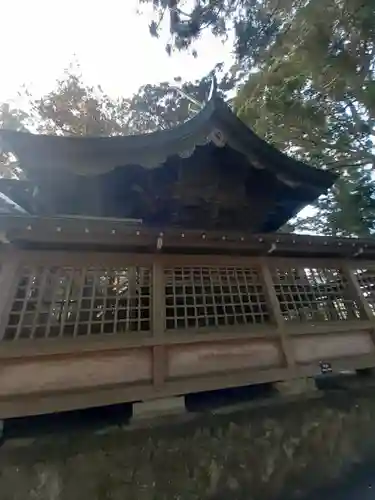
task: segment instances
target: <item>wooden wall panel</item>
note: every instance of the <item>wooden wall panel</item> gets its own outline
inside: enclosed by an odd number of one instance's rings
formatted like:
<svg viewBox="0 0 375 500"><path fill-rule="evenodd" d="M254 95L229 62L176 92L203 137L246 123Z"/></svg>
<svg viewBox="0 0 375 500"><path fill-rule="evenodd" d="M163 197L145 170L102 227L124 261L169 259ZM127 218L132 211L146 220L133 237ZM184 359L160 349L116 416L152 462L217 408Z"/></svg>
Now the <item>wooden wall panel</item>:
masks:
<svg viewBox="0 0 375 500"><path fill-rule="evenodd" d="M0 371L0 398L7 395L28 394L35 392L75 389L82 387L92 387L122 383L131 383L151 380L152 365L151 350L145 349L130 349L121 353L109 354L97 354L82 356L76 358L62 357L26 361L3 365Z"/></svg>
<svg viewBox="0 0 375 500"><path fill-rule="evenodd" d="M204 344L173 346L168 349L168 375L171 377L177 377L192 376L212 373L217 372L231 371L243 369L274 367L281 366L282 360L282 355L280 346L278 342L258 340L244 341L226 342L215 344L210 343Z"/></svg>
<svg viewBox="0 0 375 500"><path fill-rule="evenodd" d="M374 353L374 345L369 332L360 330L352 333L339 333L313 336L303 336L293 339L293 346L295 358L297 363L305 363L317 360L317 361L343 357L348 356L355 356Z"/></svg>

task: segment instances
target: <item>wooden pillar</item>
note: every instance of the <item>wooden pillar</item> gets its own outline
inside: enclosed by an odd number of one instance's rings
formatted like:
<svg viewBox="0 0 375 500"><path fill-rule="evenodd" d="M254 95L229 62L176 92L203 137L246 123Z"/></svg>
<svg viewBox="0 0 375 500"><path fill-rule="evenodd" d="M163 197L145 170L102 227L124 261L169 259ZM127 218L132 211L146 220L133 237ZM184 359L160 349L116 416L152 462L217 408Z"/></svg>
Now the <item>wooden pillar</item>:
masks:
<svg viewBox="0 0 375 500"><path fill-rule="evenodd" d="M9 252L4 258L4 260L1 266L0 277L0 341L4 336L5 330L7 326L9 314L11 310L18 284L19 258L15 249L13 249L13 253Z"/></svg>
<svg viewBox="0 0 375 500"><path fill-rule="evenodd" d="M165 379L167 370L167 355L164 342L165 338L165 290L164 269L160 259L156 258L152 271L152 330L155 343L153 350L153 381L155 388L159 388L163 383Z"/></svg>
<svg viewBox="0 0 375 500"><path fill-rule="evenodd" d="M287 367L291 369L295 368L295 360L292 345L286 329L285 320L282 314L278 298L277 297L271 273L266 259L261 259L261 272L264 284L265 294L271 315L275 323L280 334L281 345Z"/></svg>
<svg viewBox="0 0 375 500"><path fill-rule="evenodd" d="M370 306L363 293L353 270L347 262L341 268L343 273L347 280L348 284L348 289L350 296L358 305L360 312L360 314L372 324L371 331L371 338L375 347L375 317L374 312Z"/></svg>
<svg viewBox="0 0 375 500"><path fill-rule="evenodd" d="M132 266L128 268L128 306L126 314L126 326L130 331L132 328L133 319L137 319L137 275L137 267ZM140 282L140 287L142 286L142 282ZM142 300L139 296L138 300ZM139 278L142 280L142 277Z"/></svg>

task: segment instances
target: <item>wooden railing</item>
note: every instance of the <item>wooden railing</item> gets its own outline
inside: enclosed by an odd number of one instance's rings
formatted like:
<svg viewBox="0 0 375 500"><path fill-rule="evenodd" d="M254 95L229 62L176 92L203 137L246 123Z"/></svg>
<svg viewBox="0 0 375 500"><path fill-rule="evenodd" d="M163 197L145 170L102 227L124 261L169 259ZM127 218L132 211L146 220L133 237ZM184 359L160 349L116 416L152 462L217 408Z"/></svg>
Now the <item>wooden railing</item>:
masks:
<svg viewBox="0 0 375 500"><path fill-rule="evenodd" d="M0 282L0 415L17 415L136 400L236 385L281 380L292 377L318 374L322 360L331 363L333 369L375 367L375 347L373 336L375 325L375 262L359 264L355 261L260 258L220 256L148 255L28 251L13 250L2 255Z"/></svg>

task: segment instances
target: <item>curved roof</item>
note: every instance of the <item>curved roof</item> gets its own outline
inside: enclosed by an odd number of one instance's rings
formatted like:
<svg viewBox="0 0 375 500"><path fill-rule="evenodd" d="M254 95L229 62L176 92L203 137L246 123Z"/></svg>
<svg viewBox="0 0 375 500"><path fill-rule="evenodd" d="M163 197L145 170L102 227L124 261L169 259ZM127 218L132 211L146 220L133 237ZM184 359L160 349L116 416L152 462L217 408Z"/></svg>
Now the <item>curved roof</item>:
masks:
<svg viewBox="0 0 375 500"><path fill-rule="evenodd" d="M193 151L196 146L206 144L209 136L213 129L213 116L215 112L215 100L211 99L202 110L191 119L172 129L137 135L104 137L86 136L61 136L36 134L7 130L0 130L0 138L4 143L18 158L24 169L60 168L67 169L84 175L95 175L107 172L119 166L138 165L148 168L156 167L161 164L169 157L177 154L186 155Z"/></svg>
<svg viewBox="0 0 375 500"><path fill-rule="evenodd" d="M336 175L330 172L316 169L289 157L260 138L239 119L213 91L211 96L201 111L188 121L172 129L139 135L127 136L97 137L38 135L8 130L0 130L0 138L8 149L17 156L24 170L61 169L80 174L89 175L103 174L120 166L139 165L148 168L154 168L164 163L166 159L174 155L189 157L196 147L212 141L218 146L227 145L245 155L248 159L251 166L258 169L266 169L271 171L283 182L292 187L301 184L306 184L320 192L329 188L336 179Z"/></svg>
<svg viewBox="0 0 375 500"><path fill-rule="evenodd" d="M313 201L334 183L336 175L330 172L314 168L287 156L260 138L238 118L213 91L205 106L190 120L172 129L142 135L103 137L76 137L41 135L0 129L0 139L18 158L32 185L38 186L35 200L34 190L27 190L16 181L7 187L0 179L0 190L26 207L33 206L33 213L72 214L99 215L142 219L146 225L158 225L197 228L235 227L260 232L275 231L302 208ZM89 181L82 176L91 176Z"/></svg>

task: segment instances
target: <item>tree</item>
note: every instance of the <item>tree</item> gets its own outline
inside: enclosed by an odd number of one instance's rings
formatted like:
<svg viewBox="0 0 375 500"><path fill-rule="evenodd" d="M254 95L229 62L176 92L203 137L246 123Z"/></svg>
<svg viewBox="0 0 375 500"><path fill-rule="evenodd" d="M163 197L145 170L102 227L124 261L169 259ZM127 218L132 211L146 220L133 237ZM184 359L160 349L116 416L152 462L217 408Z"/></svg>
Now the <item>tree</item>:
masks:
<svg viewBox="0 0 375 500"><path fill-rule="evenodd" d="M375 233L375 184L370 169L366 168L347 170L336 183L335 187L328 194L321 197L317 202L312 210L312 214L306 217L297 217L291 224L292 230L296 230L308 232L314 232L331 236L351 236L368 237Z"/></svg>
<svg viewBox="0 0 375 500"><path fill-rule="evenodd" d="M187 96L203 104L207 99L212 81L210 74L201 79L191 82L182 83L180 78L177 77L173 83L163 82L157 85L148 84L141 87L135 95L131 98L128 116L130 129L135 133L140 133L164 129L172 128L182 123L195 114L200 109L199 105L193 103ZM218 83L218 91L222 96L228 89L232 88L232 81L225 75ZM217 63L215 70L219 71L223 65Z"/></svg>
<svg viewBox="0 0 375 500"><path fill-rule="evenodd" d="M317 203L318 215L303 222L301 227L331 234L370 234L375 228L375 209L373 179L369 167L375 169L372 136L374 132L375 118L374 97L375 31L372 24L375 20L375 9L370 3L349 1L342 2L309 2L295 11L293 22L288 24L263 54L263 60L257 73L251 74L237 97L236 103L239 114L246 122L254 124L257 131L282 149L318 167L334 169L342 175L335 189ZM325 16L320 15L324 8Z"/></svg>
<svg viewBox="0 0 375 500"><path fill-rule="evenodd" d="M193 56L198 55L194 47L194 41L200 37L203 31L210 29L214 35L226 38L229 31L234 28L237 40L236 45L238 50L244 52L255 61L261 48L267 46L274 38L283 22L281 14L289 10L292 3L297 4L296 0L235 0L196 0L189 6L182 0L139 0L139 4L152 3L155 15L149 26L150 34L158 38L164 19L169 19L170 39L165 48L170 55L174 50L192 49ZM288 16L292 17L290 11Z"/></svg>
<svg viewBox="0 0 375 500"><path fill-rule="evenodd" d="M2 103L0 106L0 128L6 128L12 130L20 130L18 131L26 130L26 123L28 118L28 114L21 110L11 108L8 103ZM2 148L0 143L0 176L8 178L21 178L22 173L16 160L10 153Z"/></svg>
<svg viewBox="0 0 375 500"><path fill-rule="evenodd" d="M127 118L130 105L129 101L121 98L116 100L111 98L103 92L100 86L92 87L84 85L80 75L74 72L67 72L65 78L57 82L56 88L40 99L31 101L31 107L33 111L33 119L39 132L67 135L109 135L128 134Z"/></svg>
<svg viewBox="0 0 375 500"><path fill-rule="evenodd" d="M89 86L84 83L78 66L73 66L66 71L65 75L50 92L38 99L33 99L25 90L25 95L29 100L26 111L12 107L7 103L0 104L0 127L17 130L32 130L47 134L105 136L139 134L173 127L185 121L196 113L199 107L192 105L191 101L178 91L178 88L203 103L206 99L209 91L210 81L208 77L199 81L182 83L178 77L172 86L167 81L157 85L144 85L130 98L113 99L104 92L100 86ZM18 177L22 174L16 159L6 151L0 151L0 175L4 177Z"/></svg>

